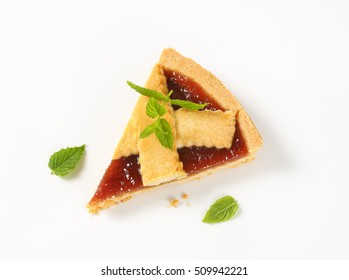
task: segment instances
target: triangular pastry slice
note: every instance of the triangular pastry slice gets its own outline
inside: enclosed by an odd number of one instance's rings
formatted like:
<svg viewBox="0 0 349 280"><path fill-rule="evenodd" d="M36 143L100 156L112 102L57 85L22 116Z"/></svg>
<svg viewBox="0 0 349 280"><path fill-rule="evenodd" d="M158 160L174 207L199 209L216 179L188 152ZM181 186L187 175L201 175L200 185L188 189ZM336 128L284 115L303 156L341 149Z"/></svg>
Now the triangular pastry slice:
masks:
<svg viewBox="0 0 349 280"><path fill-rule="evenodd" d="M164 117L170 124L175 141L173 149L168 149L161 145L154 134L140 140L139 133L153 121L146 113L146 105L149 97L140 96L129 122L120 141L115 150L112 160L88 206L90 212L95 213L112 205L128 200L134 195L147 191L152 190L169 182L189 180L209 174L221 168L234 167L254 159L256 151L262 146L262 139L247 113L236 99L215 76L190 59L184 57L173 49L165 49L160 58L159 63L155 65L145 87L166 94L173 89L171 98L191 101L197 103L208 103L204 110L198 111L192 111L167 105Z"/></svg>

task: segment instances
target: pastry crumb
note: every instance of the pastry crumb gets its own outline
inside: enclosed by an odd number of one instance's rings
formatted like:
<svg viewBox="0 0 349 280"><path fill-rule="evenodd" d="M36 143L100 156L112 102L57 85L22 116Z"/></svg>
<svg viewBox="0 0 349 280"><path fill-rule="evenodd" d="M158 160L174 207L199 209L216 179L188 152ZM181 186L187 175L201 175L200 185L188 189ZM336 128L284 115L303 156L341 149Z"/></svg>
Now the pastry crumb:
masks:
<svg viewBox="0 0 349 280"><path fill-rule="evenodd" d="M188 194L183 192L182 194L181 192L180 198L177 198L173 197L169 198L169 203L167 207L167 208L171 208L172 207L177 208L185 203L186 206L190 206L191 204L189 200L187 199L189 198Z"/></svg>
<svg viewBox="0 0 349 280"><path fill-rule="evenodd" d="M171 199L170 202L169 206L172 207L173 207L177 208L179 204L179 200L177 199Z"/></svg>

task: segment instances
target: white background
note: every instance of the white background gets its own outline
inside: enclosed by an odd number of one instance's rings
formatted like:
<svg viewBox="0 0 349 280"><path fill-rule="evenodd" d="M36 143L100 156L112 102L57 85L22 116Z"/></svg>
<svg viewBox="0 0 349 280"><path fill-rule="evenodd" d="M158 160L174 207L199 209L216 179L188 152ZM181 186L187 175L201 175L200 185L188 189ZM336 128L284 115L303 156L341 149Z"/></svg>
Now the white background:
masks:
<svg viewBox="0 0 349 280"><path fill-rule="evenodd" d="M349 72L348 1L174 1L2 1L0 5L0 123L1 127L0 164L0 259L260 259L349 259L349 211L348 140ZM243 104L263 136L264 145L253 162L235 169L225 170L195 182L173 185L139 196L122 205L113 207L97 216L89 215L85 206L93 194L109 162L138 97L126 84L127 79L141 85L145 82L162 49L172 47L195 60L219 77ZM79 169L66 178L52 176L47 166L50 155L61 147L87 144L87 152ZM200 222L208 207L218 198L225 195L232 195L240 202L241 211L231 222L211 226ZM176 209L166 207L170 196L179 196L182 192L188 192L191 206L182 205Z"/></svg>

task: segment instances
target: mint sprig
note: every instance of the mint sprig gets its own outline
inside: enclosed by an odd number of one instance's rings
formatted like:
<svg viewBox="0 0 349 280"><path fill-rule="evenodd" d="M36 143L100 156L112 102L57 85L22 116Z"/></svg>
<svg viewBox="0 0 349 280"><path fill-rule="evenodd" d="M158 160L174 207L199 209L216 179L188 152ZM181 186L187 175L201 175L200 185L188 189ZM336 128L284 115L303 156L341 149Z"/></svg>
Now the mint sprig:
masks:
<svg viewBox="0 0 349 280"><path fill-rule="evenodd" d="M238 203L233 197L229 196L226 196L219 199L213 204L211 206L208 210L202 222L212 224L221 222L226 221L230 219L234 216L238 209Z"/></svg>
<svg viewBox="0 0 349 280"><path fill-rule="evenodd" d="M154 90L148 89L137 85L129 81L127 81L127 84L133 89L139 93L143 95L148 97L152 97L158 100L165 100L166 97L161 93Z"/></svg>
<svg viewBox="0 0 349 280"><path fill-rule="evenodd" d="M83 146L75 147L70 147L63 149L60 150L52 155L51 156L48 165L51 170L53 171L50 173L59 176L64 176L70 173L76 166L82 157L85 151L85 145L81 145Z"/></svg>
<svg viewBox="0 0 349 280"><path fill-rule="evenodd" d="M154 133L159 141L163 146L172 150L174 141L171 127L169 122L165 118L161 117L166 114L166 110L165 106L160 104L160 103L152 97L148 101L146 108L146 113L149 117L153 118L157 118L155 122L147 126L140 134L140 138L145 138L149 136Z"/></svg>
<svg viewBox="0 0 349 280"><path fill-rule="evenodd" d="M140 134L140 138L145 138L149 136L154 133L157 126L159 125L158 120L153 123L147 126Z"/></svg>
<svg viewBox="0 0 349 280"><path fill-rule="evenodd" d="M167 96L165 96L161 93L157 91L145 88L137 85L127 80L127 84L133 89L144 96L151 97L157 100L163 101L167 103L169 102L172 105L177 105L183 108L189 109L192 110L197 110L202 109L208 105L210 103L200 103L200 104L184 100L176 99L170 99L170 97L173 92L171 90Z"/></svg>
<svg viewBox="0 0 349 280"><path fill-rule="evenodd" d="M173 148L174 140L171 127L169 122L164 118L159 118L158 121L159 125L155 127L155 134L160 143L166 148L172 149Z"/></svg>
<svg viewBox="0 0 349 280"><path fill-rule="evenodd" d="M210 103L203 103L199 104L192 102L184 100L174 99L170 100L170 102L171 105L176 105L186 109L193 110L198 110L203 108L209 104Z"/></svg>
<svg viewBox="0 0 349 280"><path fill-rule="evenodd" d="M145 96L150 97L146 106L146 114L153 119L157 118L155 122L147 126L140 134L140 138L145 138L149 136L154 133L161 144L166 148L173 149L174 139L170 123L163 117L166 113L165 104L175 105L191 110L197 110L202 109L208 105L208 103L199 104L185 100L173 99L170 98L173 91L171 90L166 96L161 93L157 91L145 88L137 85L127 80L127 84L133 89L139 93Z"/></svg>
<svg viewBox="0 0 349 280"><path fill-rule="evenodd" d="M146 114L152 118L156 118L156 117L165 115L166 114L166 110L164 106L160 105L153 97L151 97L148 102L146 106Z"/></svg>

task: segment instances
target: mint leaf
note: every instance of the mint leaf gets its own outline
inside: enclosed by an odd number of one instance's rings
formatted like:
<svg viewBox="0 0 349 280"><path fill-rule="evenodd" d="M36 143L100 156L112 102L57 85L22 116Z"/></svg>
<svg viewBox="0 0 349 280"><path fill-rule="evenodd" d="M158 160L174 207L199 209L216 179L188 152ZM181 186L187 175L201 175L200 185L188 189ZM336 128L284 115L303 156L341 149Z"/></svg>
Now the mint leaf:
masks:
<svg viewBox="0 0 349 280"><path fill-rule="evenodd" d="M79 162L85 151L85 145L81 145L83 146L75 147L70 147L63 149L60 150L52 155L51 156L48 164L49 168L53 171L51 173L56 175L59 176L64 176L66 175L75 168L78 162Z"/></svg>
<svg viewBox="0 0 349 280"><path fill-rule="evenodd" d="M159 116L163 116L166 112L166 110L164 106L159 104L152 96L148 101L146 107L146 112L149 117L154 118L158 117Z"/></svg>
<svg viewBox="0 0 349 280"><path fill-rule="evenodd" d="M140 134L140 138L145 138L149 136L153 133L154 133L155 129L158 125L158 122L157 121L152 124L148 125Z"/></svg>
<svg viewBox="0 0 349 280"><path fill-rule="evenodd" d="M171 105L177 105L183 108L193 110L198 110L203 108L207 106L210 103L205 103L199 104L184 100L175 99L171 99L170 102Z"/></svg>
<svg viewBox="0 0 349 280"><path fill-rule="evenodd" d="M157 121L159 124L155 129L155 133L160 143L166 148L172 149L173 147L174 141L171 127L169 123L166 119L162 118Z"/></svg>
<svg viewBox="0 0 349 280"><path fill-rule="evenodd" d="M156 136L161 144L166 148L173 149L174 141L171 127L167 120L161 117L166 114L165 104L177 105L187 109L194 110L198 110L204 108L209 103L199 104L184 100L170 99L171 94L172 96L173 91L171 90L166 96L161 93L157 91L141 87L127 80L128 85L139 93L150 98L147 103L146 108L146 113L149 117L153 118L159 118L151 125L150 125L143 130L140 135L140 138L144 138L149 136L155 132ZM165 102L161 105L157 100Z"/></svg>
<svg viewBox="0 0 349 280"><path fill-rule="evenodd" d="M238 209L238 204L236 200L232 197L230 196L226 196L219 199L213 204L211 206L208 210L202 222L211 224L226 221L232 218L235 214Z"/></svg>
<svg viewBox="0 0 349 280"><path fill-rule="evenodd" d="M143 95L148 97L152 97L159 100L165 100L166 97L161 93L154 90L149 89L142 87L139 86L129 81L127 81L127 84L133 89L139 93Z"/></svg>

